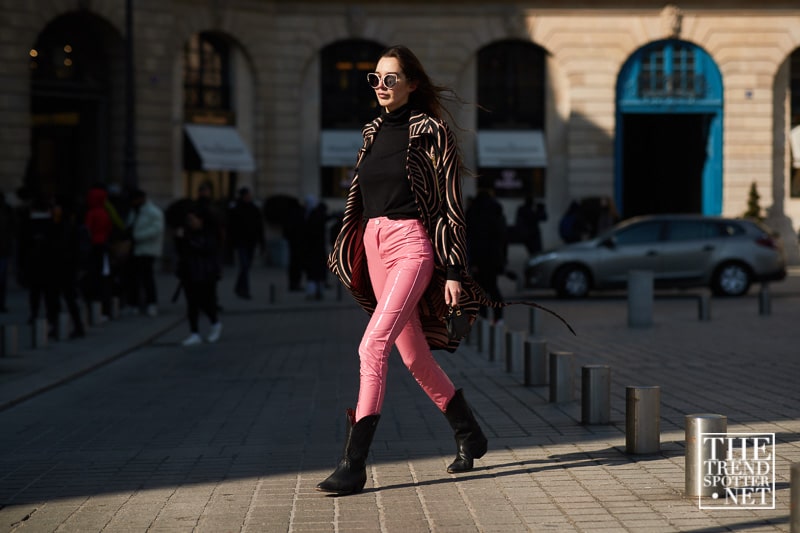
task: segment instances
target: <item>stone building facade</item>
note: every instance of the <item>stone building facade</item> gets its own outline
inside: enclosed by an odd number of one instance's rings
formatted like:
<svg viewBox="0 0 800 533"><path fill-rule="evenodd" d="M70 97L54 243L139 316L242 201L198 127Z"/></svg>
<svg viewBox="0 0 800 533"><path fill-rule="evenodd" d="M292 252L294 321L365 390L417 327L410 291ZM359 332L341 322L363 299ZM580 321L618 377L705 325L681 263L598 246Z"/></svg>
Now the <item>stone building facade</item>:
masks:
<svg viewBox="0 0 800 533"><path fill-rule="evenodd" d="M793 160L791 137L800 113L800 73L800 7L789 1L700 0L670 3L654 1L524 1L497 3L449 0L374 2L343 1L239 0L32 0L1 4L0 114L3 124L0 148L0 188L8 194L26 185L80 193L92 182L139 184L162 206L193 191L199 180L211 177L222 197L241 185L250 185L260 199L280 194L323 197L334 211L342 206L341 191L331 193L323 167L348 166L337 160L337 142L352 141L353 126L344 133L325 125L324 109L330 69L322 53L338 43L406 44L416 52L434 81L454 88L465 104L452 107L466 165L478 175L487 169L500 180L535 180L536 186L522 188L546 205L550 216L543 226L545 245L558 244L557 220L571 200L602 196L618 204L623 217L653 209L701 211L709 214L742 215L754 189L768 221L783 234L792 262L800 262L797 243L800 213L800 154ZM481 128L478 96L486 79L481 53L497 43L525 43L542 53L542 118L536 125ZM187 92L208 90L202 83L187 83L189 54L200 54L217 41L225 44L223 112L190 111ZM187 133L186 124L221 126L234 130L246 161L216 164ZM64 73L72 52L62 52L69 39L82 40L83 53L105 81L96 84L96 73ZM132 26L132 100L126 100L126 22ZM501 154L535 137L538 156L523 145L521 163ZM523 197L513 193L501 195L509 220ZM467 176L464 195L473 195L480 181ZM196 166L187 171L193 149ZM128 111L136 118L129 130Z"/></svg>

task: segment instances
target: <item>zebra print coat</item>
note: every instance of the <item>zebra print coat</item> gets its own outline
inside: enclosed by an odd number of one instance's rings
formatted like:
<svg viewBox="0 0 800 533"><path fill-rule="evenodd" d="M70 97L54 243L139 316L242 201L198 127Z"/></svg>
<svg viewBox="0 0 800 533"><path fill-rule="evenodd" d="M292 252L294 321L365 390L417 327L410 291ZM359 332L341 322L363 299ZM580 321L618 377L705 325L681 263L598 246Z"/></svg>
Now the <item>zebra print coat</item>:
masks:
<svg viewBox="0 0 800 533"><path fill-rule="evenodd" d="M491 305L480 288L468 274L465 223L462 201L460 162L455 136L446 123L420 112L412 111L409 123L410 134L407 161L408 179L418 207L421 220L431 239L435 255L435 265L433 277L419 304L419 314L428 342L432 349L444 349L453 353L457 348L460 341L448 339L444 318L447 309L443 298L448 267L456 267L460 271L462 287L460 305L473 322L481 305ZM378 304L369 279L363 242L364 223L363 216L363 203L359 186L358 167L380 129L383 119L379 117L363 127L364 144L358 153L355 175L351 184L346 202L342 227L329 257L328 266L367 313L372 314Z"/></svg>

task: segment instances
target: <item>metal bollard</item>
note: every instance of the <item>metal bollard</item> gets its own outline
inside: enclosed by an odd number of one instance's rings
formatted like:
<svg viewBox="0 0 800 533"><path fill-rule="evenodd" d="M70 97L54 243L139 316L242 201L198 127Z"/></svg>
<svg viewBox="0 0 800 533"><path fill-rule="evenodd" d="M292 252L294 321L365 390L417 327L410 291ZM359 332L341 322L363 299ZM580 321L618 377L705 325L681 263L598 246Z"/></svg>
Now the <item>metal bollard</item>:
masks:
<svg viewBox="0 0 800 533"><path fill-rule="evenodd" d="M586 365L582 367L582 423L587 425L596 424L608 424L610 421L610 404L611 374L609 365Z"/></svg>
<svg viewBox="0 0 800 533"><path fill-rule="evenodd" d="M101 302L94 301L90 303L89 315L90 313L90 323L94 326L101 325L104 321L102 318L102 306Z"/></svg>
<svg viewBox="0 0 800 533"><path fill-rule="evenodd" d="M69 339L69 328L71 321L69 314L64 312L60 312L58 316L57 335L57 340L62 341Z"/></svg>
<svg viewBox="0 0 800 533"><path fill-rule="evenodd" d="M685 440L686 444L685 459L685 496L690 497L711 496L722 487L711 484L705 486L705 477L703 473L703 465L711 456L711 442L703 442L702 434L715 433L725 434L727 430L727 417L719 414L691 414L685 416ZM727 450L725 442L715 442L717 457L725 457Z"/></svg>
<svg viewBox="0 0 800 533"><path fill-rule="evenodd" d="M549 401L552 403L559 403L574 401L574 379L573 375L574 361L574 354L570 352L550 352L550 389Z"/></svg>
<svg viewBox="0 0 800 533"><path fill-rule="evenodd" d="M492 324L490 328L489 359L489 361L493 361L498 360L504 357L505 337L505 327L501 325Z"/></svg>
<svg viewBox="0 0 800 533"><path fill-rule="evenodd" d="M660 452L660 386L627 386L626 391L626 452L630 454L653 454Z"/></svg>
<svg viewBox="0 0 800 533"><path fill-rule="evenodd" d="M46 348L48 339L48 324L46 319L40 318L36 318L31 327L31 347L35 349L40 348Z"/></svg>
<svg viewBox="0 0 800 533"><path fill-rule="evenodd" d="M496 331L494 327L489 323L488 330L488 341L487 343L488 359L491 363L495 358L496 349L496 345L495 341Z"/></svg>
<svg viewBox="0 0 800 533"><path fill-rule="evenodd" d="M113 321L120 317L120 301L119 297L113 297L111 301L110 317Z"/></svg>
<svg viewBox="0 0 800 533"><path fill-rule="evenodd" d="M633 270L629 272L628 281L628 323L629 327L648 327L652 325L653 319L653 272L645 270Z"/></svg>
<svg viewBox="0 0 800 533"><path fill-rule="evenodd" d="M710 302L710 295L705 292L699 295L697 300L698 304L698 319L701 321L708 321L711 319Z"/></svg>
<svg viewBox="0 0 800 533"><path fill-rule="evenodd" d="M769 316L771 313L771 297L768 283L762 283L759 292L759 315L764 316Z"/></svg>
<svg viewBox="0 0 800 533"><path fill-rule="evenodd" d="M790 481L790 533L800 533L800 463L793 463L791 466Z"/></svg>
<svg viewBox="0 0 800 533"><path fill-rule="evenodd" d="M537 335L538 331L539 321L539 310L534 307L529 307L529 326L528 330L529 334L533 336Z"/></svg>
<svg viewBox="0 0 800 533"><path fill-rule="evenodd" d="M524 376L523 380L525 386L538 385L547 385L549 381L547 343L543 340L528 339L524 343L524 371Z"/></svg>
<svg viewBox="0 0 800 533"><path fill-rule="evenodd" d="M522 337L522 333L515 331L507 330L505 336L505 369L507 373L510 373L520 366Z"/></svg>
<svg viewBox="0 0 800 533"><path fill-rule="evenodd" d="M2 344L3 356L12 356L17 355L19 346L18 339L18 329L16 325L10 324L6 324L1 327L2 337Z"/></svg>
<svg viewBox="0 0 800 533"><path fill-rule="evenodd" d="M488 353L491 339L491 333L490 329L491 327L487 320L479 316L478 321L478 351L481 352Z"/></svg>
<svg viewBox="0 0 800 533"><path fill-rule="evenodd" d="M6 357L10 355L16 355L19 350L19 333L15 324L3 324L0 328L0 336L2 336L2 341L0 341L0 349L2 349L2 356Z"/></svg>

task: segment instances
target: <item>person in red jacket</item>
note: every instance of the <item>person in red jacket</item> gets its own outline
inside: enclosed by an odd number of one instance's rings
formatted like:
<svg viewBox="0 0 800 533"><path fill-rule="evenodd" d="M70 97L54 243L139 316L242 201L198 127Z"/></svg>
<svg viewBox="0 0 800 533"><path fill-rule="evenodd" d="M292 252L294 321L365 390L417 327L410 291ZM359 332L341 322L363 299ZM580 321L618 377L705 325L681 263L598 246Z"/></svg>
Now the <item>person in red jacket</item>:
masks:
<svg viewBox="0 0 800 533"><path fill-rule="evenodd" d="M111 272L108 251L109 240L113 227L112 219L106 206L108 194L102 186L96 185L89 190L87 196L87 210L85 218L85 225L88 231L91 243L88 272L85 287L86 297L89 302L101 302L102 317L93 317L102 321L109 317L111 304Z"/></svg>

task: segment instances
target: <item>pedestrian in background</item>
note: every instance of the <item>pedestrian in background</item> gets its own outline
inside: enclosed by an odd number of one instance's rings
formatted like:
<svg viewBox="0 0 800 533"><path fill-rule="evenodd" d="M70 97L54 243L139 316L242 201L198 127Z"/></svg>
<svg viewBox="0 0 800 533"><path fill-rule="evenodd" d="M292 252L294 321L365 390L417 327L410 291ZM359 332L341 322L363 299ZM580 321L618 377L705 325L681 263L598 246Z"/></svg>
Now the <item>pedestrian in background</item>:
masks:
<svg viewBox="0 0 800 533"><path fill-rule="evenodd" d="M130 191L124 190L116 183L108 184L107 190L108 196L106 202L106 206L112 221L112 231L109 237L109 259L111 271L111 296L119 301L121 313L125 314L130 313L135 314L139 311L130 305L130 288L133 284L131 255L133 243L127 222L130 210Z"/></svg>
<svg viewBox="0 0 800 533"><path fill-rule="evenodd" d="M563 241L567 244L578 242L585 238L587 234L587 223L583 209L578 201L572 200L567 209L562 216L559 222L559 235Z"/></svg>
<svg viewBox="0 0 800 533"><path fill-rule="evenodd" d="M547 213L544 204L535 202L532 196L528 195L516 211L515 224L515 232L519 240L525 247L529 255L533 256L542 250L542 244L540 222L547 221Z"/></svg>
<svg viewBox="0 0 800 533"><path fill-rule="evenodd" d="M306 211L303 242L304 248L306 280L306 297L310 300L322 300L327 273L327 258L328 254L326 228L328 218L327 207L324 202L320 202L313 196L307 196L306 201Z"/></svg>
<svg viewBox="0 0 800 533"><path fill-rule="evenodd" d="M266 246L262 216L259 208L254 204L252 193L248 187L241 187L238 192L238 197L229 214L228 235L235 252L238 270L234 291L237 296L248 300L252 298L250 279L250 272L257 249L264 251Z"/></svg>
<svg viewBox="0 0 800 533"><path fill-rule="evenodd" d="M486 293L491 300L498 302L504 301L498 285L498 276L505 272L507 261L507 226L502 207L487 188L480 188L476 196L470 204L466 212L466 231L467 245L470 269L475 280ZM493 324L498 325L503 324L503 307L493 307ZM486 306L481 306L480 315L486 317L488 313Z"/></svg>
<svg viewBox="0 0 800 533"><path fill-rule="evenodd" d="M473 460L484 456L488 442L463 395L433 358L431 346L455 351L459 341L449 339L442 319L449 306L460 306L468 315L477 312L479 289L468 275L463 209L461 202L461 164L455 136L442 116L442 93L450 90L433 84L415 55L403 45L386 49L368 79L382 111L380 116L363 127L364 144L359 153L356 173L350 186L342 228L330 257L330 267L371 317L359 347L360 383L356 410L347 409L345 452L333 474L316 486L319 491L347 494L361 491L366 482L366 459L381 414L386 388L389 354L396 345L404 364L453 428L457 447L456 458L446 469L453 474L473 469Z"/></svg>
<svg viewBox="0 0 800 533"><path fill-rule="evenodd" d="M194 205L187 212L184 226L176 229L176 244L178 259L177 274L187 303L187 316L190 328L190 335L181 343L185 346L194 346L204 342L199 333L199 317L201 310L208 318L211 326L206 341L212 343L219 341L222 331L222 325L218 315L217 285L221 275L218 238L211 221L212 216L207 209Z"/></svg>
<svg viewBox="0 0 800 533"><path fill-rule="evenodd" d="M127 223L132 241L132 251L130 256L131 268L131 282L129 302L131 306L137 306L149 316L154 317L158 314L158 296L155 278L155 263L162 255L165 226L164 215L161 209L148 199L146 192L140 189L132 191Z"/></svg>
<svg viewBox="0 0 800 533"><path fill-rule="evenodd" d="M15 230L15 219L13 210L6 201L5 194L0 191L0 313L5 313L8 311L7 306L7 292L9 265L14 244Z"/></svg>
<svg viewBox="0 0 800 533"><path fill-rule="evenodd" d="M95 185L87 192L87 210L84 223L89 233L91 244L89 267L86 278L85 296L89 302L101 302L101 317L94 317L99 322L107 320L110 315L111 301L111 267L109 255L109 241L113 226L112 219L106 206L107 194L106 190L100 185Z"/></svg>
<svg viewBox="0 0 800 533"><path fill-rule="evenodd" d="M305 212L304 208L297 199L293 198L286 207L286 216L283 222L283 235L287 243L289 255L287 268L289 291L294 292L304 291L302 284L305 267L305 245L304 240Z"/></svg>
<svg viewBox="0 0 800 533"><path fill-rule="evenodd" d="M204 213L204 223L209 231L214 232L221 262L225 254L224 251L226 246L227 236L227 230L226 219L224 210L215 199L214 194L213 185L211 181L204 181L199 186L197 190L197 196L193 203L199 207Z"/></svg>
<svg viewBox="0 0 800 533"><path fill-rule="evenodd" d="M32 324L38 319L42 301L45 305L45 314L52 332L57 320L58 310L58 285L57 281L60 258L56 257L56 230L53 218L52 199L44 193L38 193L33 197L27 217L21 222L20 233L20 269L21 279L28 290L29 302L29 313L28 324Z"/></svg>
<svg viewBox="0 0 800 533"><path fill-rule="evenodd" d="M88 264L88 259L91 247L88 231L84 225L72 202L62 198L55 205L53 209L54 233L54 253L58 260L58 266L56 274L58 296L56 298L56 317L60 309L61 300L65 304L72 323L72 329L69 334L70 339L85 337L85 326L81 315L79 303L79 279L85 274Z"/></svg>

